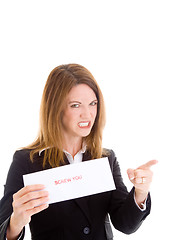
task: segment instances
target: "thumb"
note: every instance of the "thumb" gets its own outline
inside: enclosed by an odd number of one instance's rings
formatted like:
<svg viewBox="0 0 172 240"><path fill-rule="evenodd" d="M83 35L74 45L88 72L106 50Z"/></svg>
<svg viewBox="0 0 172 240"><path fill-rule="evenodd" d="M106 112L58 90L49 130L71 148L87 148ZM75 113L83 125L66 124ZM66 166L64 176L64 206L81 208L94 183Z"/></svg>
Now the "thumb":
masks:
<svg viewBox="0 0 172 240"><path fill-rule="evenodd" d="M128 169L127 172L128 176L130 180L130 181L134 180L134 170L132 169Z"/></svg>

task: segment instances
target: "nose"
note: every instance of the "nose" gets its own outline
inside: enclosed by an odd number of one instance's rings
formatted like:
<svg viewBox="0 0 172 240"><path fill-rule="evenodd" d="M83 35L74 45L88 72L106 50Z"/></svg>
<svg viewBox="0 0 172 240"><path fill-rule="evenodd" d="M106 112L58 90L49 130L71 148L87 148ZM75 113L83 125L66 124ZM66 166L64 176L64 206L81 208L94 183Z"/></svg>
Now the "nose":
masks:
<svg viewBox="0 0 172 240"><path fill-rule="evenodd" d="M90 107L83 107L81 112L80 115L81 118L87 120L89 120L91 116L91 112L89 108Z"/></svg>

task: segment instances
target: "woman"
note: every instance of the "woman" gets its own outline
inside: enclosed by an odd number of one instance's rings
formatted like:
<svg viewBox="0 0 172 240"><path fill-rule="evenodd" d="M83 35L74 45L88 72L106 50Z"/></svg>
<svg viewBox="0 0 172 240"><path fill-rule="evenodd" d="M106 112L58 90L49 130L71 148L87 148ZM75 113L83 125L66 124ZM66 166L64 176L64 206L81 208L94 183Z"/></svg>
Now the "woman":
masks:
<svg viewBox="0 0 172 240"><path fill-rule="evenodd" d="M15 153L13 159L7 178L4 195L0 203L0 239L24 239L24 233L25 225L29 223L32 236L35 240L53 239L76 240L87 239L104 240L113 238L109 230L107 219L109 213L113 226L117 229L127 234L136 231L146 217L150 212L150 201L149 188L152 178L151 165L156 164L155 159L134 170L128 169L128 175L134 186L132 190L128 193L121 176L119 166L113 151L102 148L102 134L105 123L105 108L102 94L99 87L91 73L81 65L71 64L58 66L50 73L45 86L42 99L40 113L40 128L38 138L29 146ZM59 166L100 158L106 156L108 157L114 180L116 186L116 190L52 204L48 206L48 192L44 190L44 185L32 185L24 187L22 175Z"/></svg>

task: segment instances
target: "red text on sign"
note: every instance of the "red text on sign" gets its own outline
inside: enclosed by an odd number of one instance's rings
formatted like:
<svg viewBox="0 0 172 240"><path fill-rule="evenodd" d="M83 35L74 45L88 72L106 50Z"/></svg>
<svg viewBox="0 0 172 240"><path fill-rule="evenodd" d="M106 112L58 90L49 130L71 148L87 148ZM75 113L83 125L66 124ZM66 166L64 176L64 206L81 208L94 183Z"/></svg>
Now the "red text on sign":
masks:
<svg viewBox="0 0 172 240"><path fill-rule="evenodd" d="M54 181L55 185L66 183L72 182L73 181L77 181L82 179L82 175L78 176L74 176L76 177L62 179L56 180Z"/></svg>

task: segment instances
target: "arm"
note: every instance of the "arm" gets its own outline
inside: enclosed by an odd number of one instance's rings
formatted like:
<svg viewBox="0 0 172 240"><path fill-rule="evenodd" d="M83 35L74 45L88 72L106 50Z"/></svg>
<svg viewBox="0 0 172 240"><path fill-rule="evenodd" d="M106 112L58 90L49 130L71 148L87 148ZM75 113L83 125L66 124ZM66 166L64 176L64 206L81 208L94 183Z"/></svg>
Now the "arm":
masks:
<svg viewBox="0 0 172 240"><path fill-rule="evenodd" d="M0 222L1 226L0 231L0 240L6 238L10 240L17 239L23 239L24 235L24 229L23 231L25 225L30 222L32 215L37 213L48 207L47 204L43 204L47 201L47 191L36 191L41 190L45 187L38 185L34 185L23 187L23 174L28 173L29 169L27 159L24 155L15 154L8 174L6 183L5 187L4 196L0 202Z"/></svg>
<svg viewBox="0 0 172 240"><path fill-rule="evenodd" d="M6 235L7 229L9 225L10 221L10 217L13 211L12 204L13 198L13 194L23 187L22 179L21 181L20 178L20 173L19 173L21 170L15 155L14 154L13 160L8 173L6 182L4 190L4 195L0 202L0 240L5 239L6 239ZM18 168L18 172L17 170Z"/></svg>
<svg viewBox="0 0 172 240"><path fill-rule="evenodd" d="M111 198L109 206L109 212L112 223L116 229L125 233L128 234L135 232L139 227L143 221L150 212L151 203L150 196L149 194L146 203L146 209L145 211L141 211L136 204L134 198L135 188L132 189L130 193L128 193L127 189L124 184L123 181L121 174L119 165L116 159L114 152L112 151L109 157L109 160L116 187L116 190L112 191L111 196Z"/></svg>
<svg viewBox="0 0 172 240"><path fill-rule="evenodd" d="M9 229L11 219L12 209L11 211L12 202L10 200L10 196L8 199L8 196L5 196L1 199L0 204L0 240L4 240L7 239L8 234L7 233L7 232ZM20 239L20 240L24 238L25 233L25 229L24 227L20 233L19 231L18 238L15 239Z"/></svg>
<svg viewBox="0 0 172 240"><path fill-rule="evenodd" d="M8 238L6 238L7 229L10 223L10 217L8 218L1 224L0 229L0 240L4 240ZM24 239L25 232L25 228L24 228L18 238L18 240L20 240Z"/></svg>

